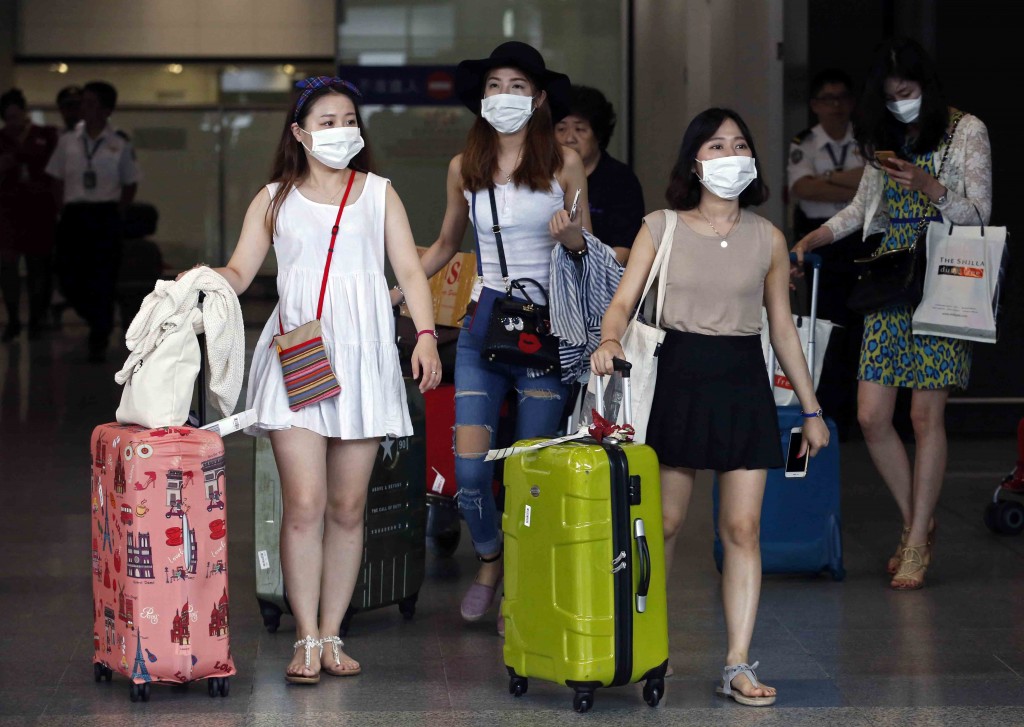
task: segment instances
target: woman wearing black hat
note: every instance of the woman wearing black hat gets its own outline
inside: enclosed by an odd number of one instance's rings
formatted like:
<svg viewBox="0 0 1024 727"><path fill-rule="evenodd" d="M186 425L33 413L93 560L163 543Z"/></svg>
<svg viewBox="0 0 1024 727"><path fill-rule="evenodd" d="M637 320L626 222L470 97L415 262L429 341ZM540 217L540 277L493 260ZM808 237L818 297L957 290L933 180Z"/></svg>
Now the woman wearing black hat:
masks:
<svg viewBox="0 0 1024 727"><path fill-rule="evenodd" d="M468 220L472 220L478 240L480 271L467 321L459 339L455 369L456 399L455 451L460 510L468 525L481 566L476 578L461 603L462 618L474 622L484 617L492 605L502 577L500 528L491 491L494 463L482 459L493 444L502 402L511 387L519 393L516 421L516 439L552 434L558 431L566 393L557 371L541 375L522 366L488 363L481 356L487 318L485 289L505 292L493 225L499 225L510 279L531 278L548 292L551 249L559 243L573 253L584 254L586 247L581 228L590 226L585 172L578 154L556 143L553 124L568 113L569 77L547 69L540 53L528 44L512 41L498 46L488 58L460 62L456 74L456 92L478 117L470 130L464 150L450 161L447 182L447 207L439 237L422 259L428 277L444 267L460 247ZM497 220L492 220L490 191L493 187ZM579 215L572 221L569 214L575 200Z"/></svg>

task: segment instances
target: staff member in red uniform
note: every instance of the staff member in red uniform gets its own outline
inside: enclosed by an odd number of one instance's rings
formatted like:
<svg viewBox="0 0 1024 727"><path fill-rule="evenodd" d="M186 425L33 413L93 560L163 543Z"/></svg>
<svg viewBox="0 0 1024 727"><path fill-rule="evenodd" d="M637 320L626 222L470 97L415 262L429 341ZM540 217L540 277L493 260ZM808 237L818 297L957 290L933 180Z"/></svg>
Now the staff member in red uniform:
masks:
<svg viewBox="0 0 1024 727"><path fill-rule="evenodd" d="M12 89L0 96L0 114L3 124L0 134L0 283L8 317L2 340L6 342L15 339L21 333L19 260L23 255L26 261L29 304L29 338L37 337L44 328L50 296L50 256L52 251L56 211L44 168L57 143L57 131L53 127L32 125L26 111L26 99L20 90Z"/></svg>

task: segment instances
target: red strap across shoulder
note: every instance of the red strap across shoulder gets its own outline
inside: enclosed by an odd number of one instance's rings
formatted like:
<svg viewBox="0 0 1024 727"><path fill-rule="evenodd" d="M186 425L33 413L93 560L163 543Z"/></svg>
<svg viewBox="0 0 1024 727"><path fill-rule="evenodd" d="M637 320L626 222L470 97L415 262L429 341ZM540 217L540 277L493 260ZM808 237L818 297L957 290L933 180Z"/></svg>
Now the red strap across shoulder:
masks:
<svg viewBox="0 0 1024 727"><path fill-rule="evenodd" d="M332 230L330 244L320 291L316 320L321 319L324 298L335 244L339 229L340 221L355 178L355 170L351 170L347 183L345 191L338 209L336 220ZM279 311L279 326L281 334L285 333Z"/></svg>

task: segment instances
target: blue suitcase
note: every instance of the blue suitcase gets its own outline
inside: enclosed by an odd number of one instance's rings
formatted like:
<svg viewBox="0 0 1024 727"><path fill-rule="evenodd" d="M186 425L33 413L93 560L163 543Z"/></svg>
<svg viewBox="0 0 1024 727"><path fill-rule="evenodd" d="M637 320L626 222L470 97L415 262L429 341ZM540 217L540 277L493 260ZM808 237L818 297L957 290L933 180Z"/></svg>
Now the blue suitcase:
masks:
<svg viewBox="0 0 1024 727"><path fill-rule="evenodd" d="M834 421L826 417L825 421L830 431L830 445L821 450L809 463L806 477L800 478L786 478L784 468L768 470L761 520L760 542L763 573L802 573L815 574L827 570L835 581L841 581L845 575L843 563L840 506L840 466L838 436ZM821 261L817 255L806 255L806 259L813 267L810 325L807 359L813 368L814 359L814 334L816 318L818 285ZM778 407L778 419L783 453L788 449L791 428L803 425L799 406ZM718 529L719 487L716 475L713 492L713 503L715 530L714 557L718 570L722 571L723 551ZM774 352L769 356L768 371L775 372Z"/></svg>

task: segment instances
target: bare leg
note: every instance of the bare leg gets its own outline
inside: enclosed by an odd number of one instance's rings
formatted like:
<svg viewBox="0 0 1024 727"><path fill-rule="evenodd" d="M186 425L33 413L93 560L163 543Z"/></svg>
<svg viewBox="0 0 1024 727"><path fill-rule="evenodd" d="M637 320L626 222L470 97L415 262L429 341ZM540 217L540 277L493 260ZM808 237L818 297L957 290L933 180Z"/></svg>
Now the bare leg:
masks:
<svg viewBox="0 0 1024 727"><path fill-rule="evenodd" d="M319 640L317 617L323 556L322 528L327 498L326 468L327 438L301 427L271 432L271 441L282 484L283 510L281 529L281 563L289 601L296 623L296 637L299 641L308 635ZM298 648L286 671L287 675L313 677L320 671L319 653L311 653L310 667L304 667L304 649Z"/></svg>
<svg viewBox="0 0 1024 727"><path fill-rule="evenodd" d="M327 502L324 526L319 631L322 638L338 635L340 624L350 603L362 559L364 524L364 514L369 482L379 445L379 439L348 440L330 439L327 452ZM333 649L325 643L322 656L323 669L332 673L357 671L361 666L339 649L339 661L335 660Z"/></svg>
<svg viewBox="0 0 1024 727"><path fill-rule="evenodd" d="M695 476L695 469L670 467L662 465L660 469L665 549L665 567L666 577L671 573L677 537L686 518Z"/></svg>
<svg viewBox="0 0 1024 727"><path fill-rule="evenodd" d="M926 543L944 478L947 460L947 443L944 414L949 394L949 389L934 390L917 390L912 393L911 414L916 444L913 483L913 509L909 545L920 545Z"/></svg>
<svg viewBox="0 0 1024 727"><path fill-rule="evenodd" d="M756 619L761 583L761 560L759 542L760 517L766 478L766 470L735 470L719 474L720 488L719 531L724 551L722 590L728 642L726 665L749 663L749 648ZM763 684L755 688L744 674L734 677L732 687L747 697L764 697L776 695L776 689Z"/></svg>
<svg viewBox="0 0 1024 727"><path fill-rule="evenodd" d="M858 418L872 460L899 507L904 526L910 527L913 511L913 498L911 486L911 468L906 449L892 423L898 389L879 385L873 382L860 381L858 389Z"/></svg>

